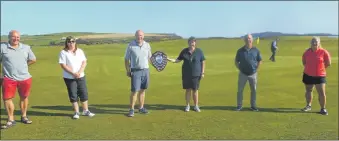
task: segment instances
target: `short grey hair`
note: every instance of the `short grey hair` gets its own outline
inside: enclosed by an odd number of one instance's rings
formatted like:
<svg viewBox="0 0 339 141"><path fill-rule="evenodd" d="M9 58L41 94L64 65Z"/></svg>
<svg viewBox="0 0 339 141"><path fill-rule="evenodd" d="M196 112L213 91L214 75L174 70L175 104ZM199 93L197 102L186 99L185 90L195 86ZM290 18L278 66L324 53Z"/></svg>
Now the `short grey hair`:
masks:
<svg viewBox="0 0 339 141"><path fill-rule="evenodd" d="M253 40L253 36L250 34L246 34L243 39L246 40L248 40L246 39L250 36L252 36L252 40Z"/></svg>
<svg viewBox="0 0 339 141"><path fill-rule="evenodd" d="M8 34L8 39L10 39L14 31L12 29Z"/></svg>
<svg viewBox="0 0 339 141"><path fill-rule="evenodd" d="M311 42L314 40L318 42L319 44L321 40L320 41L320 37L316 36L314 36L313 38L312 36Z"/></svg>
<svg viewBox="0 0 339 141"><path fill-rule="evenodd" d="M12 35L12 34L16 32L16 33L21 34L16 30L11 30L8 34L8 39L10 39Z"/></svg>

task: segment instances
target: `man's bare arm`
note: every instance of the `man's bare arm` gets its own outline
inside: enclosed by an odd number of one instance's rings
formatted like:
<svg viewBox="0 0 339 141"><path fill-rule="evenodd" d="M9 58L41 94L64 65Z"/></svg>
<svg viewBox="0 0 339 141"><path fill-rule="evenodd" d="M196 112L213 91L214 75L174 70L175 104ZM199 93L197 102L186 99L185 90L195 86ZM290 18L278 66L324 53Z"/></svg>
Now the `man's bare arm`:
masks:
<svg viewBox="0 0 339 141"><path fill-rule="evenodd" d="M33 64L36 63L36 59L37 60L35 55L32 50L30 46L28 53L27 61L28 60L27 62L28 66Z"/></svg>
<svg viewBox="0 0 339 141"><path fill-rule="evenodd" d="M30 60L27 62L28 66L29 66L37 62L35 61L37 60Z"/></svg>
<svg viewBox="0 0 339 141"><path fill-rule="evenodd" d="M128 77L132 77L131 76L130 64L129 60L125 59L125 65L126 73Z"/></svg>
<svg viewBox="0 0 339 141"><path fill-rule="evenodd" d="M130 65L129 60L125 60L125 66L126 72L129 72L130 70Z"/></svg>

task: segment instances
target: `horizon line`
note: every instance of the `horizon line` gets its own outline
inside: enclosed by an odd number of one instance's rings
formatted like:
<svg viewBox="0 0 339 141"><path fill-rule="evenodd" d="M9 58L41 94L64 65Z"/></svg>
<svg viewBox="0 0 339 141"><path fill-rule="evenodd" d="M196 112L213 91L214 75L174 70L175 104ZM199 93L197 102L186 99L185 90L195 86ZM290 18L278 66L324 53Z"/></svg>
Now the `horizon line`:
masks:
<svg viewBox="0 0 339 141"><path fill-rule="evenodd" d="M103 34L133 34L135 33L121 32L91 32L81 31L76 32L69 31L65 32L56 32L52 33L34 34L23 34L21 35L28 36L46 35L50 35L64 33L86 33ZM325 33L287 33L276 31L262 31L264 32L260 32L246 33L249 34L254 34L267 33L271 33L288 34L306 35L309 34L330 34L330 36L339 36L339 34ZM197 37L203 38L214 37L241 37L245 35L247 34L245 34L241 36L203 36L194 36ZM182 37L184 37L176 33L170 33L162 32L156 33L148 32L150 33L145 32L145 34L174 34ZM1 34L1 36L6 36L9 34Z"/></svg>

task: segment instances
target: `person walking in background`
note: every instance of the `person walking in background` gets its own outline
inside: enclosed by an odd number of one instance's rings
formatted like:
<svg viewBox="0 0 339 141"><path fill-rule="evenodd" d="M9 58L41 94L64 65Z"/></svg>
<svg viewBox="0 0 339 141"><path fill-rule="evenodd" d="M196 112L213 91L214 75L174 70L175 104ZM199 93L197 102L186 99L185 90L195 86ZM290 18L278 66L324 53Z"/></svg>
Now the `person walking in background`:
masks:
<svg viewBox="0 0 339 141"><path fill-rule="evenodd" d="M88 108L88 94L85 73L84 73L87 63L87 59L85 55L83 50L77 47L76 40L74 37L70 36L69 35L66 39L64 49L60 52L59 57L59 63L63 71L63 77L68 93L69 99L72 105L74 112L73 119L79 119L80 117L79 107L78 103L78 99L80 99L82 106L83 110L82 115L91 117L95 116L95 114L90 112Z"/></svg>
<svg viewBox="0 0 339 141"><path fill-rule="evenodd" d="M243 94L243 90L248 80L250 85L251 93L251 109L254 111L258 111L256 104L256 95L257 75L257 71L262 61L262 58L259 49L252 45L253 39L251 34L249 34L244 37L245 45L239 49L237 51L235 58L235 65L239 71L238 80L237 102L237 108L236 110L240 111L242 108Z"/></svg>
<svg viewBox="0 0 339 141"><path fill-rule="evenodd" d="M1 75L2 79L2 96L6 110L8 115L8 119L6 124L0 128L6 129L16 125L16 121L14 119L14 109L15 107L12 100L15 96L17 88L20 96L21 122L25 124L30 124L33 122L27 117L28 102L28 98L30 95L32 83L32 77L29 71L29 66L36 62L36 57L32 50L30 46L26 45L27 44L20 43L20 33L15 30L11 30L8 35L9 41L8 43L1 44L0 53L1 70L3 71Z"/></svg>
<svg viewBox="0 0 339 141"><path fill-rule="evenodd" d="M271 44L271 50L272 54L270 58L271 61L273 62L277 61L275 59L276 53L278 49L277 42L280 40L278 39L274 40Z"/></svg>
<svg viewBox="0 0 339 141"><path fill-rule="evenodd" d="M198 105L198 92L200 84L200 80L204 77L205 67L205 61L206 59L202 50L201 49L196 47L196 41L195 37L190 37L188 40L188 45L189 47L183 49L179 55L176 60L170 58L166 59L174 63L178 63L182 61L183 60L184 61L182 67L182 85L186 92L185 99L186 97L186 105L185 110L187 113L190 109L190 104L191 96L193 93L194 109L197 113L201 111Z"/></svg>
<svg viewBox="0 0 339 141"><path fill-rule="evenodd" d="M149 61L152 55L151 52L151 48L150 44L145 41L144 40L144 32L141 30L137 30L135 34L135 40L131 41L126 49L125 56L125 67L127 75L127 76L131 78L131 84L130 105L130 109L128 115L129 117L133 117L135 112L134 109L137 98L137 94L139 93L139 113L146 114L148 113L148 111L144 106L145 96L145 92L149 85L150 78L149 65Z"/></svg>
<svg viewBox="0 0 339 141"><path fill-rule="evenodd" d="M311 47L307 49L304 53L302 57L302 61L304 68L303 76L302 81L304 83L306 91L305 95L306 103L306 107L301 110L304 111L309 111L311 110L312 96L313 87L315 86L318 93L318 98L321 109L320 110L320 114L324 115L328 115L328 113L326 109L326 95L325 91L326 79L326 68L328 68L331 64L331 58L329 53L326 49L322 48L320 42L320 38L318 37L313 37L311 41Z"/></svg>

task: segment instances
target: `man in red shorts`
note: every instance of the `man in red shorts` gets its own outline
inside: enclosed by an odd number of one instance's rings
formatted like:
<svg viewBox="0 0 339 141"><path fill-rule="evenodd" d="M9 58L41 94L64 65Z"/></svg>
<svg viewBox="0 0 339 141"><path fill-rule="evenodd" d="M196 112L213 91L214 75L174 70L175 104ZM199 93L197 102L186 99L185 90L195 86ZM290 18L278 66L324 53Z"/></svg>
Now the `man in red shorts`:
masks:
<svg viewBox="0 0 339 141"><path fill-rule="evenodd" d="M0 53L0 59L2 72L1 77L2 75L2 96L8 116L8 120L6 124L0 128L5 129L12 127L16 124L14 117L14 105L12 99L14 98L17 91L18 90L20 97L21 118L21 122L26 124L30 124L33 122L27 118L27 114L26 116L28 105L28 97L30 94L32 79L32 77L28 70L28 66L36 62L36 57L32 51L30 46L20 43L20 35L18 31L14 30L10 31L8 36L9 40L8 43L1 44Z"/></svg>

